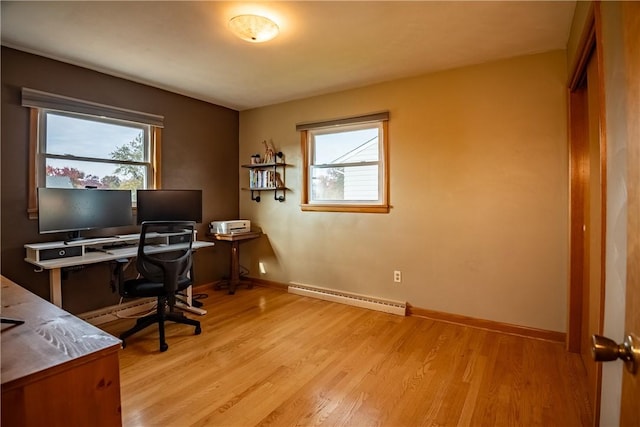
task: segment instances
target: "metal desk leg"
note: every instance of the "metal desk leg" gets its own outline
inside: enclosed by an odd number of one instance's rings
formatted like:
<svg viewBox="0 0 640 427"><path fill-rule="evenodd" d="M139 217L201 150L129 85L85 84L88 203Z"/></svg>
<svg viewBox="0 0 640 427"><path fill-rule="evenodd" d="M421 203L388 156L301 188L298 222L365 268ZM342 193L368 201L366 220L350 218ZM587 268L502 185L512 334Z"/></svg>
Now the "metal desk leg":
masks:
<svg viewBox="0 0 640 427"><path fill-rule="evenodd" d="M177 307L183 310L191 312L196 314L203 315L207 314L206 310L192 305L192 286L189 286L186 290L186 303L181 301L176 301L176 307Z"/></svg>

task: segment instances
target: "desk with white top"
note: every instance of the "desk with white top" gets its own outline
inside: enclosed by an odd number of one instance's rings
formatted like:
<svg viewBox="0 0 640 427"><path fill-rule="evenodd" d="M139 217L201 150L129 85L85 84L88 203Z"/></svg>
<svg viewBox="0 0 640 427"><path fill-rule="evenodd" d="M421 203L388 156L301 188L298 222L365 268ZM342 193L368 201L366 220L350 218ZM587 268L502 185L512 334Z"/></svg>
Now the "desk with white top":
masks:
<svg viewBox="0 0 640 427"><path fill-rule="evenodd" d="M139 234L130 234L112 237L83 239L76 241L64 242L60 241L54 242L30 244L24 245L26 252L25 261L49 272L50 300L54 304L62 308L62 269L66 267L72 267L111 261L119 259L131 259L137 256L137 244L139 240ZM157 239L151 250L147 249L149 253L168 252L184 247L185 243L180 243L180 233L148 235ZM196 241L192 243L193 250L213 246L214 242ZM189 287L187 296L189 305L191 301L191 287Z"/></svg>

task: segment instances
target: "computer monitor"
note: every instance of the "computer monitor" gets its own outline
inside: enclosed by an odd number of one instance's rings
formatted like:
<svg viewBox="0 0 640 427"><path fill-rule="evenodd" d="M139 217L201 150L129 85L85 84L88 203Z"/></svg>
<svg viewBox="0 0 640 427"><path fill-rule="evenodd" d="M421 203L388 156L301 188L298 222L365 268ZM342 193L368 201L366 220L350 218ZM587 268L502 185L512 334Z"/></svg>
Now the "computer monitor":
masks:
<svg viewBox="0 0 640 427"><path fill-rule="evenodd" d="M64 232L68 233L68 240L76 240L81 239L80 232L86 230L128 226L133 225L131 190L85 189L55 188L38 188L38 218L39 230L40 234Z"/></svg>
<svg viewBox="0 0 640 427"><path fill-rule="evenodd" d="M160 189L158 190L137 190L137 223L140 224L145 221L176 221L180 220L187 221L202 222L202 190L185 189L179 190Z"/></svg>

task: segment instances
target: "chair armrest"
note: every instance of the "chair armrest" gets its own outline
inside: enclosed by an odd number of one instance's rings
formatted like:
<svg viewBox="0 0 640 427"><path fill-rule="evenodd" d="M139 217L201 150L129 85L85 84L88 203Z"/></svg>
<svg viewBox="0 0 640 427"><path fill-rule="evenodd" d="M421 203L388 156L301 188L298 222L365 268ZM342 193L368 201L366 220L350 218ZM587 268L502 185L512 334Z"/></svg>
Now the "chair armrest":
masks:
<svg viewBox="0 0 640 427"><path fill-rule="evenodd" d="M111 278L110 284L112 292L115 293L117 289L122 296L123 290L122 288L124 283L124 271L130 264L132 260L125 258L122 258L111 261L114 265Z"/></svg>

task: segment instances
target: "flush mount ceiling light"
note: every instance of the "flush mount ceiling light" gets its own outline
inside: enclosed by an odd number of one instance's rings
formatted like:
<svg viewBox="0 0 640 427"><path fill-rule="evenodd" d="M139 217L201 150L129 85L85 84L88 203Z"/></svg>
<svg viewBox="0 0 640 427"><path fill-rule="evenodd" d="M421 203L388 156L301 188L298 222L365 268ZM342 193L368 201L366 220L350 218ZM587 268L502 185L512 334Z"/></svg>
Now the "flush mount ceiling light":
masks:
<svg viewBox="0 0 640 427"><path fill-rule="evenodd" d="M268 41L277 36L279 32L279 28L275 22L265 17L257 15L240 15L233 18L229 21L230 29L240 38L247 41L257 43Z"/></svg>

